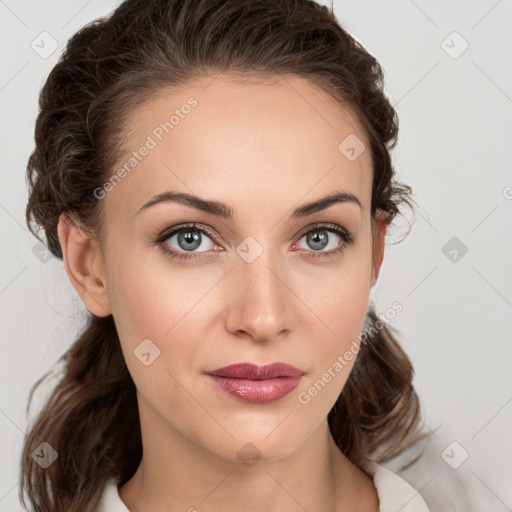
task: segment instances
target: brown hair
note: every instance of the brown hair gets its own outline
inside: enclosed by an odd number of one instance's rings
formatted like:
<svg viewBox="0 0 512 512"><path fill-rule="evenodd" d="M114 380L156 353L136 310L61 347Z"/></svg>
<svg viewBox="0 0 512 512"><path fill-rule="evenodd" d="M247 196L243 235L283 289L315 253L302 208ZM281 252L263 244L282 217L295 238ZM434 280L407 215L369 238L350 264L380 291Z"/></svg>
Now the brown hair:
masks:
<svg viewBox="0 0 512 512"><path fill-rule="evenodd" d="M28 161L27 172L30 194L26 212L27 224L37 239L42 240L31 225L32 218L44 231L49 250L57 257L63 258L56 228L60 214L66 211L90 236L101 238L102 207L93 192L107 181L120 155L127 116L142 103L169 86L184 86L195 78L224 72L248 78L294 74L312 81L355 112L369 138L374 170L371 205L372 221L378 208L386 212L390 224L403 202L411 207L411 187L397 183L389 152L397 142L398 116L383 92L383 70L377 61L339 25L331 9L307 0L126 0L108 17L91 22L72 36L41 90L35 132L35 148ZM143 456L135 386L124 360L112 315L102 318L89 314L85 327L70 349L58 360L63 362L63 375L28 431L22 453L20 499L25 506L24 490L35 511L95 510L107 479L115 477L121 485L133 476ZM413 370L410 360L400 346L391 327L383 324L377 328L378 318L371 304L366 315L370 329L343 390L327 419L335 441L346 456L359 467L380 449L376 462L387 461L424 436L419 433L420 412L418 398L412 384ZM45 441L58 453L58 460L44 470L31 455ZM49 375L49 371L32 386L27 412L35 389Z"/></svg>

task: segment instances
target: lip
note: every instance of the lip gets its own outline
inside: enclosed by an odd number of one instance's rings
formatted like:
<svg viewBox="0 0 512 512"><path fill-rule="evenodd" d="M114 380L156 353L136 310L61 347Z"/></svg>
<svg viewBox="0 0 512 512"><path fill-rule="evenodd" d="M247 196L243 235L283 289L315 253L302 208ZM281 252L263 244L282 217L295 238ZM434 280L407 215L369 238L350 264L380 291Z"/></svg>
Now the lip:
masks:
<svg viewBox="0 0 512 512"><path fill-rule="evenodd" d="M249 363L242 363L229 365L206 373L211 381L222 390L240 400L252 403L267 403L279 400L295 389L299 384L304 372L293 366L280 362L262 366Z"/></svg>

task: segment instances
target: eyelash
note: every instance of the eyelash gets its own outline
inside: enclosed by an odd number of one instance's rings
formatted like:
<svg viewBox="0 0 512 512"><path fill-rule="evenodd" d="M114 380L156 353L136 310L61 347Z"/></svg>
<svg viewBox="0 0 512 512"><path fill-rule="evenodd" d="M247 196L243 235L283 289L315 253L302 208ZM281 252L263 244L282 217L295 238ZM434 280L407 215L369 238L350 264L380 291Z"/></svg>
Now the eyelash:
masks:
<svg viewBox="0 0 512 512"><path fill-rule="evenodd" d="M188 229L193 228L202 233L205 234L215 241L216 237L207 227L200 227L195 223L174 226L171 230L164 231L155 241L155 245L158 245L161 250L172 258L179 260L187 260L200 258L204 257L193 253L179 252L170 248L165 242L172 236ZM346 247L354 242L354 236L348 231L335 224L315 224L314 226L301 234L299 240L305 235L311 232L320 231L324 231L333 232L341 237L344 242L338 248L328 251L311 251L310 255L301 257L314 259L338 255L343 253Z"/></svg>

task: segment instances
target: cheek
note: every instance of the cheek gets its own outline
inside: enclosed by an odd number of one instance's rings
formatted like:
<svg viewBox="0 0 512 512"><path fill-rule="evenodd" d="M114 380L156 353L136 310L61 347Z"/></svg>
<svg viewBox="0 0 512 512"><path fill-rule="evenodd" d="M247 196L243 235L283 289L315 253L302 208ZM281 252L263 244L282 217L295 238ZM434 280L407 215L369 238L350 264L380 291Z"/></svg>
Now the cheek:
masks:
<svg viewBox="0 0 512 512"><path fill-rule="evenodd" d="M322 273L316 273L313 281L301 282L301 296L310 308L317 315L316 322L322 321L325 325L324 331L331 334L340 344L358 334L362 328L366 314L370 295L371 263L369 250L363 246L351 252L347 257L341 259L339 265L334 266Z"/></svg>
<svg viewBox="0 0 512 512"><path fill-rule="evenodd" d="M370 293L369 280L369 273L363 273L359 274L353 273L348 276L333 289L325 301L326 323L327 321L340 341L345 342L360 333L363 326L367 310Z"/></svg>
<svg viewBox="0 0 512 512"><path fill-rule="evenodd" d="M327 296L322 297L322 306L318 311L319 319L313 319L311 325L304 327L310 333L303 351L308 354L308 360L310 364L310 374L302 387L298 391L297 399L310 417L325 418L343 390L358 356L361 340L361 336L368 305L369 293L365 286L361 286L361 280L353 275L353 279L348 279L343 283L347 286L339 286Z"/></svg>
<svg viewBox="0 0 512 512"><path fill-rule="evenodd" d="M315 361L313 368L314 380L321 379L320 385L326 384L326 390L322 392L322 401L334 401L342 389L358 355L370 294L370 252L363 249L354 252L335 269L331 269L328 276L323 276L316 281L316 286L302 289L302 297L307 306L315 314L307 314L302 321L305 332L316 333L310 337L315 341L304 348L310 353L311 359Z"/></svg>
<svg viewBox="0 0 512 512"><path fill-rule="evenodd" d="M137 388L146 401L158 409L164 405L174 411L190 405L179 383L186 382L187 375L184 369L193 368L196 355L195 337L190 324L191 315L186 316L193 306L193 301L182 280L173 280L158 270L158 265L141 264L138 260L127 260L112 273L112 282L111 293L113 300L112 310L119 335L122 350L128 369Z"/></svg>
<svg viewBox="0 0 512 512"><path fill-rule="evenodd" d="M161 258L156 249L147 254L126 251L124 258L116 258L119 263L111 266L109 274L108 286L109 298L114 317L121 327L125 327L125 334L129 333L130 338L134 341L152 337L159 338L171 329L180 317L180 307L183 298L186 294L181 280L172 278L169 274L168 268L165 274L165 268L161 268Z"/></svg>
<svg viewBox="0 0 512 512"><path fill-rule="evenodd" d="M115 266L110 274L109 294L113 313L126 361L135 381L139 378L145 380L149 378L151 382L141 382L143 387L156 384L153 380L156 376L148 377L148 368L163 370L167 369L174 374L181 373L183 368L190 368L201 349L196 341L204 339L203 325L199 319L203 305L208 301L201 302L209 288L214 285L218 277L209 279L204 274L187 272L182 268L173 268L165 262L165 258L159 254L147 255L143 258L127 257L123 260L123 265ZM148 367L142 366L136 356L146 345L150 353L152 349L158 355ZM164 374L157 379L172 380L168 375Z"/></svg>

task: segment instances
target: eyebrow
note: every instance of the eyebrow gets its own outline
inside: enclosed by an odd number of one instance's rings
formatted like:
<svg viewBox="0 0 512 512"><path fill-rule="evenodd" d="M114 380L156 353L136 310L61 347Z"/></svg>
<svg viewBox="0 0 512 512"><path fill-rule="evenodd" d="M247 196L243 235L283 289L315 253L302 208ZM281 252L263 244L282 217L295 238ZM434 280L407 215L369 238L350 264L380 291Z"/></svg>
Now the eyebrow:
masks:
<svg viewBox="0 0 512 512"><path fill-rule="evenodd" d="M233 214L233 208L227 204L217 201L203 199L195 195L183 192L167 191L152 197L150 201L145 204L137 211L137 215L152 206L164 202L174 202L180 204L217 216L230 219ZM338 191L309 203L303 205L295 209L289 219L298 219L326 209L334 204L341 203L350 203L358 205L361 210L363 206L356 196L346 191Z"/></svg>

